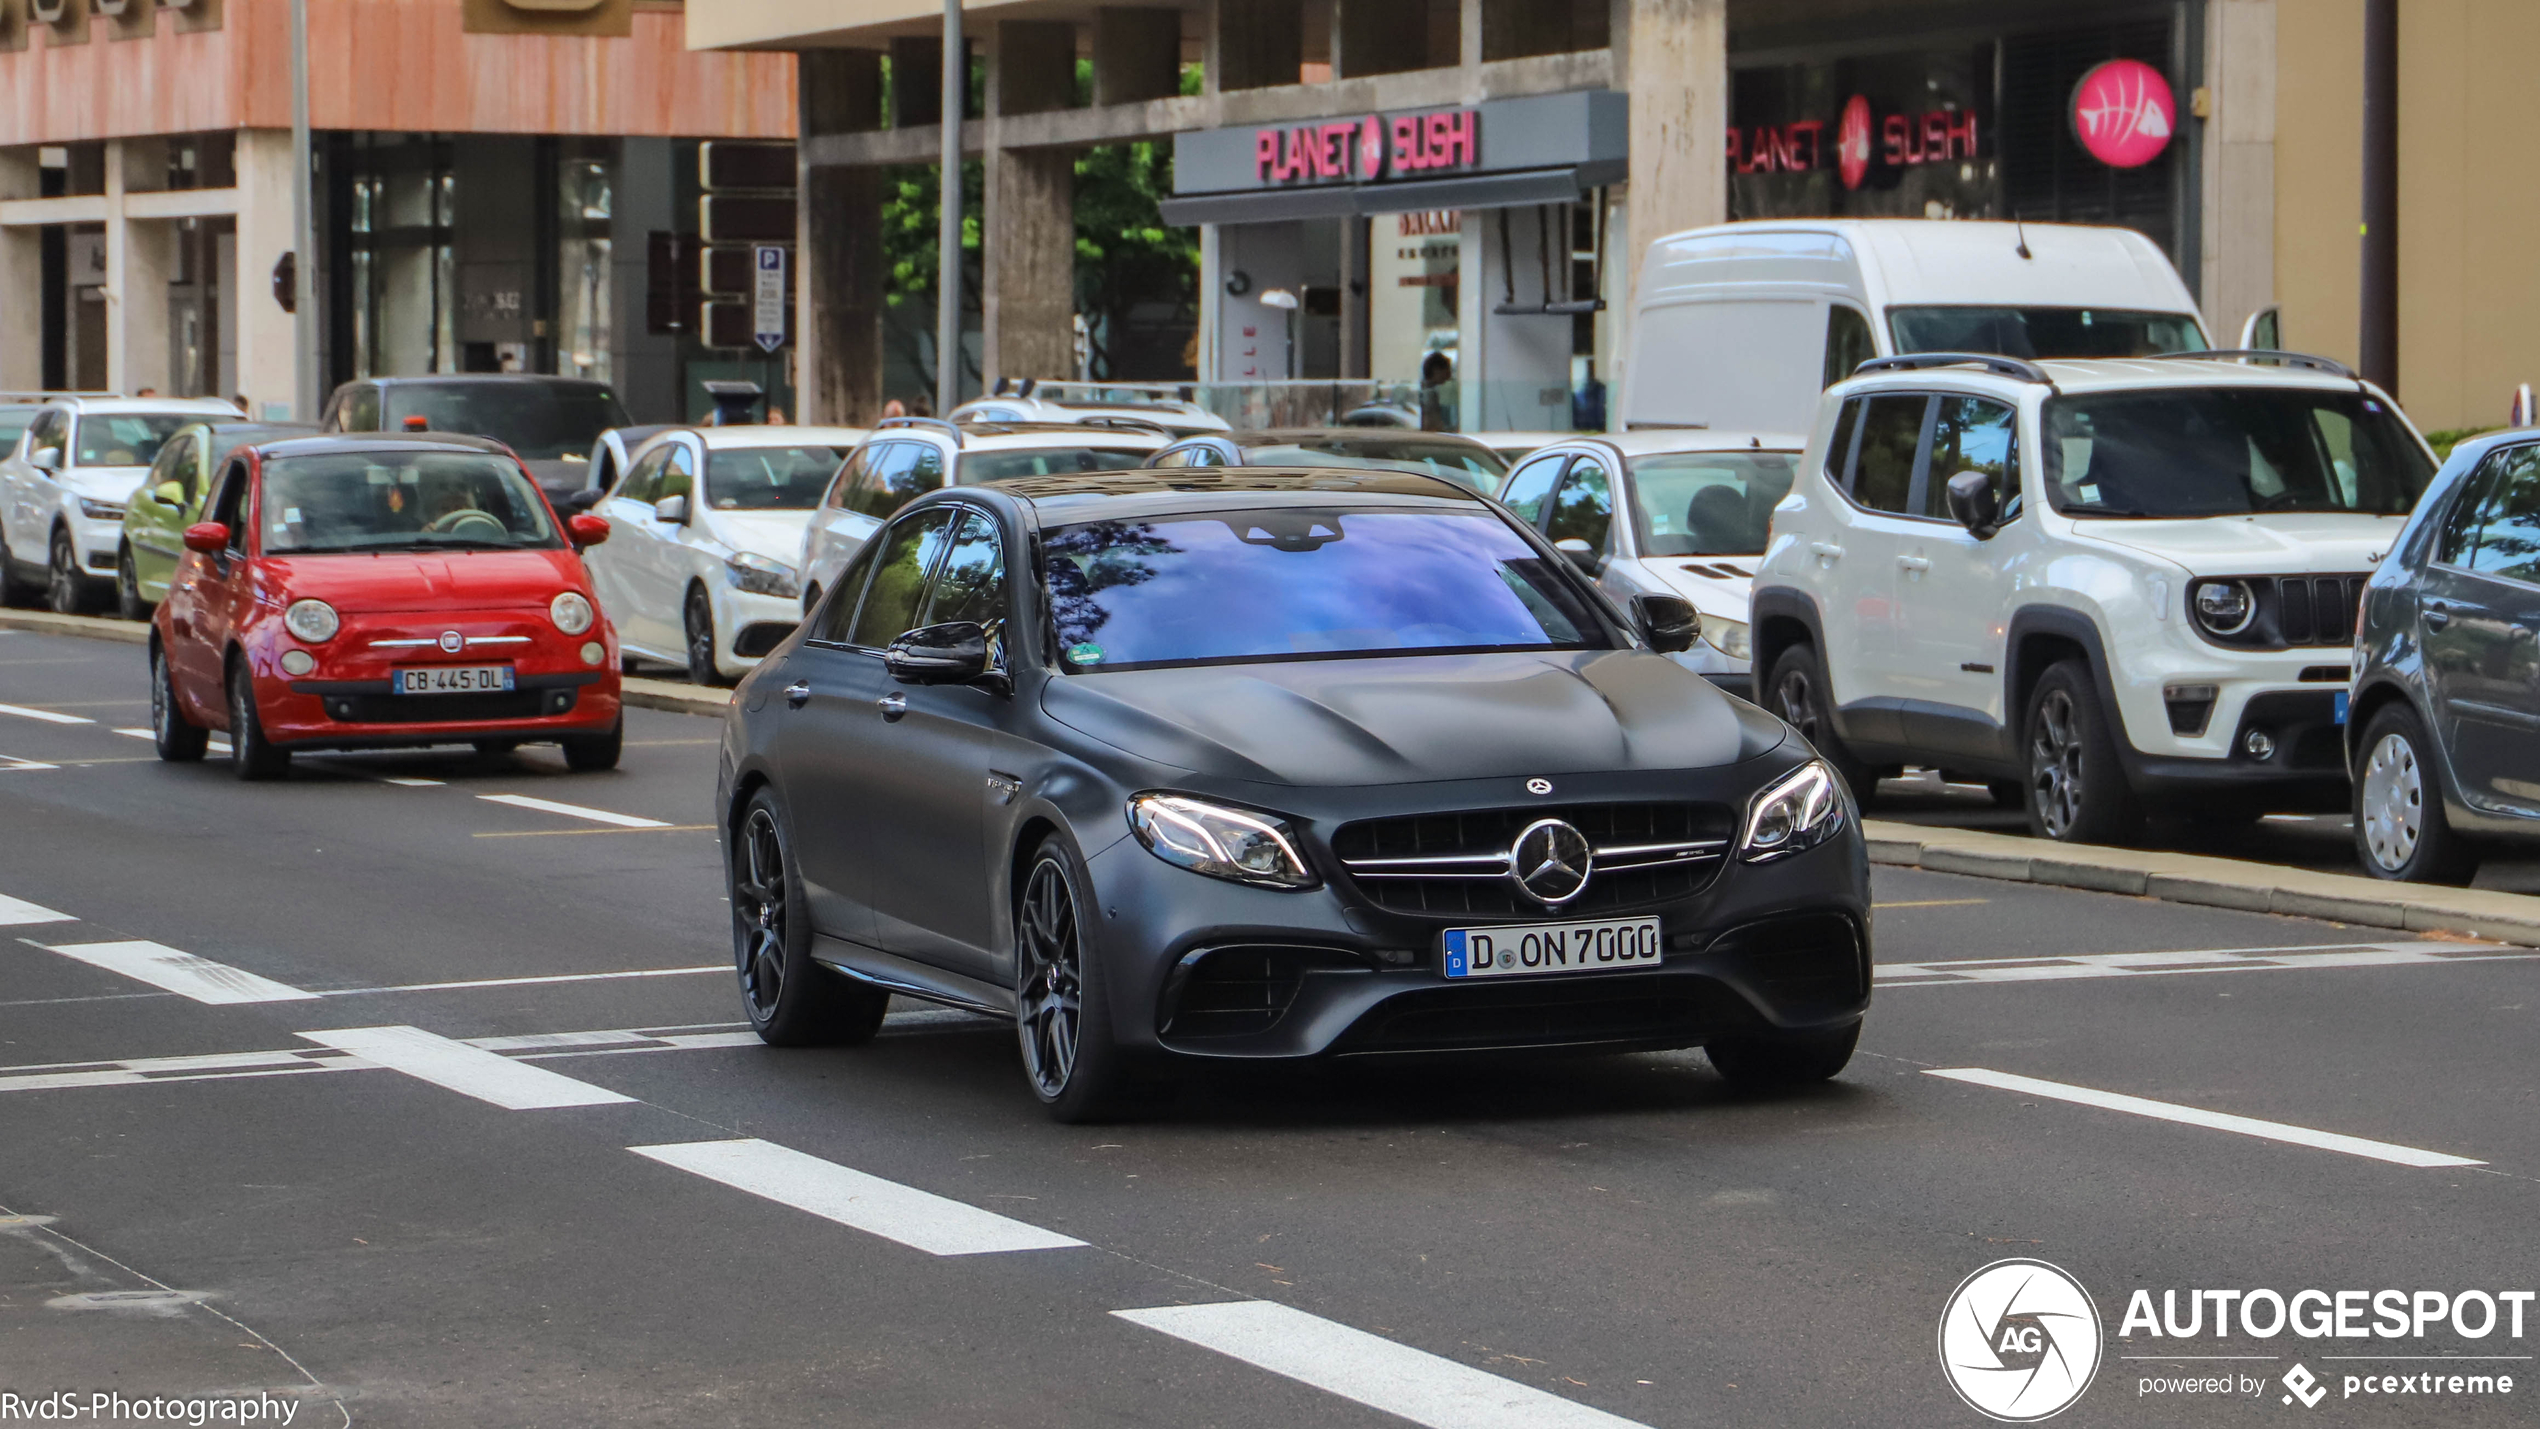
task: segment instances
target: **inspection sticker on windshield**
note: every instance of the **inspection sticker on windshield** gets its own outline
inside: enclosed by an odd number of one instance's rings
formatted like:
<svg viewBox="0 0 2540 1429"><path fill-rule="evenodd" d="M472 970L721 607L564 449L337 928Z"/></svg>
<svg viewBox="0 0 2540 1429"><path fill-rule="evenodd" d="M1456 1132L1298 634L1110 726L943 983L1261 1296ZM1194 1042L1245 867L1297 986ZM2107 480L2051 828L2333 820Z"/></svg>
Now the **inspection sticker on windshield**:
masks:
<svg viewBox="0 0 2540 1429"><path fill-rule="evenodd" d="M1656 965L1661 961L1661 928L1656 917L1453 929L1444 932L1445 977L1470 978L1551 974Z"/></svg>
<svg viewBox="0 0 2540 1429"><path fill-rule="evenodd" d="M1105 652L1101 645L1089 642L1079 642L1067 647L1066 656L1069 662L1079 665L1097 665L1103 660Z"/></svg>

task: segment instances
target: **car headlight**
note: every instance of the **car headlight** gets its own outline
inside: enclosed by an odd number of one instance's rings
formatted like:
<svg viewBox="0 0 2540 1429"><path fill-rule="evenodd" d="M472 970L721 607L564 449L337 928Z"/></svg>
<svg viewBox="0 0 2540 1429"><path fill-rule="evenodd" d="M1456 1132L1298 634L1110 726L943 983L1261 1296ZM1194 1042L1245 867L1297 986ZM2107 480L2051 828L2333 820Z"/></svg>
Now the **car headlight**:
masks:
<svg viewBox="0 0 2540 1429"><path fill-rule="evenodd" d="M305 643L321 643L332 638L340 630L340 618L335 609L325 602L317 599L302 599L291 604L284 614L284 626L291 635Z"/></svg>
<svg viewBox="0 0 2540 1429"><path fill-rule="evenodd" d="M1294 890L1315 888L1320 882L1302 856L1294 828L1276 817L1176 795L1143 793L1130 800L1130 820L1133 831L1148 850L1166 862L1207 875L1257 885Z"/></svg>
<svg viewBox="0 0 2540 1429"><path fill-rule="evenodd" d="M1751 660L1750 627L1748 623L1705 617L1701 624L1701 638L1718 652L1730 658L1742 661Z"/></svg>
<svg viewBox="0 0 2540 1429"><path fill-rule="evenodd" d="M1750 862L1767 861L1815 847L1833 837L1845 824L1845 803L1840 786L1830 767L1821 761L1812 760L1757 793L1750 802L1739 845L1739 857Z"/></svg>
<svg viewBox="0 0 2540 1429"><path fill-rule="evenodd" d="M2192 602L2197 621L2208 631L2219 636L2232 636L2244 632L2254 619L2256 604L2252 590L2246 581L2205 582L2197 587Z"/></svg>
<svg viewBox="0 0 2540 1429"><path fill-rule="evenodd" d="M727 576L733 585L746 592L783 598L798 598L800 592L797 573L793 567L770 558L752 553L738 553L725 559Z"/></svg>
<svg viewBox="0 0 2540 1429"><path fill-rule="evenodd" d="M87 519L101 521L120 521L126 516L126 505L80 497L78 503L81 514Z"/></svg>
<svg viewBox="0 0 2540 1429"><path fill-rule="evenodd" d="M551 601L549 611L551 620L559 631L569 636L579 635L590 629L596 615L590 601L578 592L568 590L557 594Z"/></svg>

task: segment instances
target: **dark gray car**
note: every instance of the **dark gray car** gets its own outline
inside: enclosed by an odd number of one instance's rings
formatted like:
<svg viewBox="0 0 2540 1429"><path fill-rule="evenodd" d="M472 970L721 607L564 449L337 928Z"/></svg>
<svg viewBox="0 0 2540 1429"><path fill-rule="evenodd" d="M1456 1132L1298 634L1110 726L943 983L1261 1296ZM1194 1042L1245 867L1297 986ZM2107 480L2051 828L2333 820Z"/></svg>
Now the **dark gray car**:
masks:
<svg viewBox="0 0 2540 1429"><path fill-rule="evenodd" d="M2370 873L2388 879L2465 884L2475 872L2483 843L2540 839L2540 430L2526 429L2469 440L2456 447L2365 590L2347 725L2359 859Z"/></svg>
<svg viewBox="0 0 2540 1429"><path fill-rule="evenodd" d="M629 416L608 384L592 380L529 374L468 374L364 379L341 385L330 398L321 425L326 432L430 430L490 437L509 446L551 500L560 503L588 486L589 452L603 431L629 425Z"/></svg>

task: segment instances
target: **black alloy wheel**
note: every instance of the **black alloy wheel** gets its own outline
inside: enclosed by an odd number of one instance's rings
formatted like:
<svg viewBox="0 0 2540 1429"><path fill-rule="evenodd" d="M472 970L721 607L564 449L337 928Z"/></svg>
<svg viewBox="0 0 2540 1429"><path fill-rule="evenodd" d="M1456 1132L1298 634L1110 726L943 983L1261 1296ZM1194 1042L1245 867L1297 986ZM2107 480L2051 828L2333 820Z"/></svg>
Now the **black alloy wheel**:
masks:
<svg viewBox="0 0 2540 1429"><path fill-rule="evenodd" d="M127 544L119 551L116 582L117 612L120 618L129 621L147 621L153 613L153 604L144 599L139 589L137 569L131 547Z"/></svg>
<svg viewBox="0 0 2540 1429"><path fill-rule="evenodd" d="M165 650L154 641L151 650L152 677L151 698L151 719L154 744L161 761L176 763L200 762L208 747L209 731L187 718L173 689L171 667Z"/></svg>
<svg viewBox="0 0 2540 1429"><path fill-rule="evenodd" d="M1828 688L1815 650L1809 645L1795 645L1785 649L1775 662L1768 680L1770 711L1795 728L1840 776L1853 795L1856 806L1867 809L1876 795L1877 773L1854 757L1833 729Z"/></svg>
<svg viewBox="0 0 2540 1429"><path fill-rule="evenodd" d="M767 1044L781 1046L856 1045L872 1040L887 1009L889 994L816 965L810 956L811 930L803 914L800 881L774 798L763 790L748 803L732 846L730 875L736 969L745 1013L753 1030Z"/></svg>
<svg viewBox="0 0 2540 1429"><path fill-rule="evenodd" d="M1130 1076L1126 1057L1113 1038L1105 1008L1099 962L1086 943L1086 878L1072 846L1055 833L1043 842L1032 861L1016 909L1017 1034L1027 1082L1054 1119L1074 1124L1118 1116L1144 1089Z"/></svg>
<svg viewBox="0 0 2540 1429"><path fill-rule="evenodd" d="M701 587L692 587L685 600L683 618L687 672L689 682L703 686L716 686L728 683L717 669L715 655L716 637L709 598Z"/></svg>
<svg viewBox="0 0 2540 1429"><path fill-rule="evenodd" d="M46 601L48 609L57 614L72 615L85 613L87 603L75 550L66 531L57 530L53 535L48 558Z"/></svg>
<svg viewBox="0 0 2540 1429"><path fill-rule="evenodd" d="M2025 726L2028 763L2029 817L2034 835L2065 842L2099 844L2123 842L2139 836L2145 817L2120 765L2112 731L2097 698L2087 667L2077 660L2063 660L2048 669L2033 692Z"/></svg>
<svg viewBox="0 0 2540 1429"><path fill-rule="evenodd" d="M228 686L229 733L232 771L241 781L261 781L279 778L288 770L292 753L266 740L255 705L252 676L243 658L232 664Z"/></svg>

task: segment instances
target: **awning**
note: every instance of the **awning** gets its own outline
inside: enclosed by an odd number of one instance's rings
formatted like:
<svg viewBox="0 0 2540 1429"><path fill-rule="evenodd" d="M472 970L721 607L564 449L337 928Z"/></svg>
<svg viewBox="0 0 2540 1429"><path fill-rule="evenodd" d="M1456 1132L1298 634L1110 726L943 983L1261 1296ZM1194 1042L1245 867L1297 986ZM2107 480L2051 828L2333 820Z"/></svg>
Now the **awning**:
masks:
<svg viewBox="0 0 2540 1429"><path fill-rule="evenodd" d="M1241 224L1434 210L1471 210L1576 201L1597 187L1622 181L1628 168L1623 161L1602 161L1579 165L1418 181L1187 195L1164 199L1159 208L1168 225Z"/></svg>

